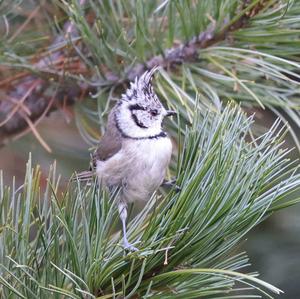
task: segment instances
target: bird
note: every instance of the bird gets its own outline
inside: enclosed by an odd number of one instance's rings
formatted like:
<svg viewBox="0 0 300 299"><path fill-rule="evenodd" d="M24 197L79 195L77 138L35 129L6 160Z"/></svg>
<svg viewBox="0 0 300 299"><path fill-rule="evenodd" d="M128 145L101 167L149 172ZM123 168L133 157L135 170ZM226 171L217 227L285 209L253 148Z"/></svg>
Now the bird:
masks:
<svg viewBox="0 0 300 299"><path fill-rule="evenodd" d="M146 203L161 185L173 185L173 181L169 181L165 180L166 172L171 159L172 151L172 143L170 137L162 128L163 121L165 117L176 115L175 110L167 110L162 104L154 90L152 85L152 81L154 74L159 67L155 67L144 72L140 77L136 77L125 92L121 96L109 114L106 129L94 153L92 154L90 170L78 174L76 179L83 180L87 180L96 175L101 185L111 190L115 188L119 188L117 203L120 218L122 223L123 239L123 245L126 250L133 251L139 250L128 241L126 226L128 204L138 201Z"/></svg>

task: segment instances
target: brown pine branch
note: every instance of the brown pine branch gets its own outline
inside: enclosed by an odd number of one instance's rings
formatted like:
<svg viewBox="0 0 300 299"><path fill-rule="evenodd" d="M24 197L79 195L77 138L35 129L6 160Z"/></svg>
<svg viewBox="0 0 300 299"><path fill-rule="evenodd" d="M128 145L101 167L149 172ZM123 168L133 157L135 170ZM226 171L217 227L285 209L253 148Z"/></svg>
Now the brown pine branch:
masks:
<svg viewBox="0 0 300 299"><path fill-rule="evenodd" d="M85 83L80 85L74 81L66 81L64 75L66 70L78 70L82 73L87 72L86 68L77 57L70 59L69 54L64 48L59 49L40 59L34 66L42 71L40 76L29 74L23 72L16 84L10 91L6 93L6 97L0 101L0 145L4 145L11 140L28 132L28 120L34 124L38 119L39 122L47 109L47 115L65 105L73 105L79 97L88 92L93 92L102 86L115 86L123 84L133 80L136 76L140 76L143 72L155 66L160 66L166 69L170 69L185 62L191 62L197 60L199 49L204 49L226 40L230 33L245 27L249 24L249 20L256 15L267 5L268 1L262 0L253 2L245 0L237 12L237 17L230 23L225 24L221 30L217 31L213 20L207 30L194 37L187 43L165 50L164 55L155 56L151 58L143 64L138 64L130 69L125 69L126 78L120 78L112 72L107 71L105 80L98 82L93 86L87 86ZM64 29L68 36L58 36L51 45L56 46L62 42L68 37L73 39L78 38L77 32L71 22L66 22ZM46 96L45 92L50 86L49 80L43 79L48 76L60 83L60 87L57 92L54 101L52 97ZM36 85L29 95L24 99L27 90L35 84ZM52 99L50 107L49 106L50 97Z"/></svg>

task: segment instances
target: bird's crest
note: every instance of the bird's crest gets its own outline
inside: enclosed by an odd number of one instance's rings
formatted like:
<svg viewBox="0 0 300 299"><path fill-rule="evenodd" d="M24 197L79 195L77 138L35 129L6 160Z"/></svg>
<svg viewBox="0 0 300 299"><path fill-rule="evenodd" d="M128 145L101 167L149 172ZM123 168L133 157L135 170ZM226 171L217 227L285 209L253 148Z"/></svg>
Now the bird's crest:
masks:
<svg viewBox="0 0 300 299"><path fill-rule="evenodd" d="M156 66L151 69L146 71L140 77L136 77L134 81L130 83L130 86L122 96L122 100L129 101L143 101L147 102L152 101L159 101L153 89L152 83L151 82L154 76L154 74L159 68L159 66Z"/></svg>

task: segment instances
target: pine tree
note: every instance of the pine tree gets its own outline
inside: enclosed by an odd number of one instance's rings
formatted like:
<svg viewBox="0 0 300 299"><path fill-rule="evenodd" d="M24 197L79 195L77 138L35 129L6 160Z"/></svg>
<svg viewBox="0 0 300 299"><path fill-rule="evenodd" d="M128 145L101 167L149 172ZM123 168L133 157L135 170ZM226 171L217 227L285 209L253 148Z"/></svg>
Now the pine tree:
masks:
<svg viewBox="0 0 300 299"><path fill-rule="evenodd" d="M68 186L62 186L54 165L50 167L46 188L42 186L40 169L29 160L23 186L4 186L2 172L0 176L0 298L250 298L256 298L257 294L271 298L270 293L280 294L279 289L257 278L257 273L247 273L248 256L238 248L247 233L277 210L296 204L299 200L300 179L297 162L288 160L290 151L283 142L286 132L292 134L296 147L300 148L296 133L300 125L299 102L299 56L300 2L279 0L154 0L104 0L66 0L37 1L34 10L25 18L17 8L28 3L19 1L0 2L0 11L4 30L0 43L0 84L3 96L0 102L0 144L4 145L27 132L32 133L46 150L51 150L35 126L52 111L66 107L75 108L76 123L83 138L94 147L104 129L107 112L132 80L154 66L161 66L154 82L155 89L165 105L178 111L179 117L167 125L176 147L169 175L176 177L182 191L160 190L128 224L130 238L139 242L139 252L125 253L122 247L115 202L117 195L109 195L94 182L85 185L71 180ZM271 111L280 118L269 128L262 130L252 111Z"/></svg>

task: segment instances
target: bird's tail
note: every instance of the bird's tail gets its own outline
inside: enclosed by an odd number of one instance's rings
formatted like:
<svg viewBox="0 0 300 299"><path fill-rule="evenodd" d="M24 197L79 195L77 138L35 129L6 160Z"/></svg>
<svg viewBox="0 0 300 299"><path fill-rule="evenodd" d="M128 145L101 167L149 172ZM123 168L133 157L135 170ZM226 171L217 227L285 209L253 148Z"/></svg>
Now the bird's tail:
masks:
<svg viewBox="0 0 300 299"><path fill-rule="evenodd" d="M73 181L78 181L82 182L87 181L91 181L94 177L94 172L89 170L90 171L85 171L78 173L75 174L73 178Z"/></svg>

